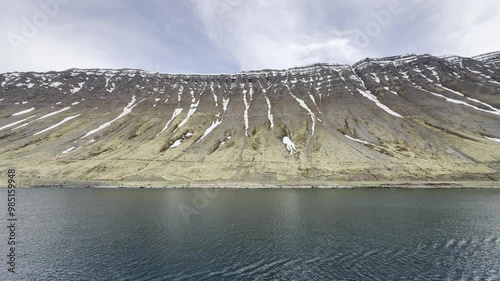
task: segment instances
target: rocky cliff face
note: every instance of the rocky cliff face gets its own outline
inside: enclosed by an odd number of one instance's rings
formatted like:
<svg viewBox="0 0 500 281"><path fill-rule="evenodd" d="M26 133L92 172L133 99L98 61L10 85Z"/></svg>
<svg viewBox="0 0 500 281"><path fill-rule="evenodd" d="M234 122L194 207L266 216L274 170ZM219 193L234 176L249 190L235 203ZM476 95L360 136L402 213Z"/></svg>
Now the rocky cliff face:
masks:
<svg viewBox="0 0 500 281"><path fill-rule="evenodd" d="M16 168L24 176L54 179L189 182L288 182L364 180L500 180L500 79L499 52L471 58L412 55L364 60L352 66L322 64L286 70L268 70L216 75L175 75L154 73L136 70L72 69L61 72L33 73L34 72L0 74L0 168Z"/></svg>

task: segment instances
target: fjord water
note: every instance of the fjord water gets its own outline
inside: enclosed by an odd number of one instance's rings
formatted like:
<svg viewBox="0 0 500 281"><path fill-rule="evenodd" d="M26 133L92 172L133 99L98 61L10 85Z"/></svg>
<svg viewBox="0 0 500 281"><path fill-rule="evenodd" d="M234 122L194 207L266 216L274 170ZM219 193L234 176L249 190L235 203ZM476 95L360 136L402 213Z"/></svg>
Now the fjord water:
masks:
<svg viewBox="0 0 500 281"><path fill-rule="evenodd" d="M219 190L208 190L201 200L202 190L93 189L17 189L18 222L17 274L10 274L6 270L4 253L0 280L500 280L500 190ZM7 237L6 229L2 228L2 237ZM1 190L2 197L6 198L6 190ZM7 245L5 241L2 252L6 253Z"/></svg>

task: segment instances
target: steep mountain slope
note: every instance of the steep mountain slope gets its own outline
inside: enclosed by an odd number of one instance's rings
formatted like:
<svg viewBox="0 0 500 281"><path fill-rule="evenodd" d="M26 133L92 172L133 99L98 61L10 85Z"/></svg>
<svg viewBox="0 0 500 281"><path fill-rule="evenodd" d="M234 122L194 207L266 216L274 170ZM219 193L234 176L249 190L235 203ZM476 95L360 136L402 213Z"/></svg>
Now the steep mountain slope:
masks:
<svg viewBox="0 0 500 281"><path fill-rule="evenodd" d="M490 53L489 53L473 57L473 59L477 60L486 64L489 64L500 65L500 52L492 52Z"/></svg>
<svg viewBox="0 0 500 281"><path fill-rule="evenodd" d="M33 73L8 73L0 75L0 166L4 169L16 167L22 176L51 179L189 182L242 182L297 183L315 181L465 180L500 180L500 68L490 54L473 58L449 57L440 58L427 55L408 55L376 59L366 59L352 66L322 64L286 70L268 70L216 75L175 75L154 73L137 70L73 69L61 72Z"/></svg>

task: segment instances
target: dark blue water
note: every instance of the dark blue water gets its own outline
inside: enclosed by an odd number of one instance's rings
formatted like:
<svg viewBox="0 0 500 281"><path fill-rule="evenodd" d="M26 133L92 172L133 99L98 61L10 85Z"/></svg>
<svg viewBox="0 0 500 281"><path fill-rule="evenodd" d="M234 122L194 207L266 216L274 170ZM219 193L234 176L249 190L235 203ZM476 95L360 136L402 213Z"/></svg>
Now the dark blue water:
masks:
<svg viewBox="0 0 500 281"><path fill-rule="evenodd" d="M123 190L65 189L31 189L18 191L17 273L11 274L6 271L7 231L2 226L1 234L5 241L1 243L2 258L0 280L500 280L500 190L225 190L208 192L189 190ZM2 202L6 205L6 190L1 190ZM6 220L3 210L2 222Z"/></svg>

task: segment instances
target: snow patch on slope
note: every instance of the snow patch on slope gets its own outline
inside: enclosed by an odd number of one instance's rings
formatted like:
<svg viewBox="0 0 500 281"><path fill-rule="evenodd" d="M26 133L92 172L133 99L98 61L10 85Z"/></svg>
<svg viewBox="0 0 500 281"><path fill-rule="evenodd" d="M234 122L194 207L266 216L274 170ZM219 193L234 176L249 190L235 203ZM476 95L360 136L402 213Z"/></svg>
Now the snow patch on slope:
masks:
<svg viewBox="0 0 500 281"><path fill-rule="evenodd" d="M360 94L374 102L375 102L376 105L381 108L388 113L394 116L399 118L403 118L401 115L392 110L388 107L381 103L376 96L372 95L369 91L365 91L358 89L357 89Z"/></svg>
<svg viewBox="0 0 500 281"><path fill-rule="evenodd" d="M54 82L49 85L49 86L54 88L58 88L59 86L63 84L64 83L58 82Z"/></svg>
<svg viewBox="0 0 500 281"><path fill-rule="evenodd" d="M222 97L223 103L223 108L224 114L227 110L227 109L229 102L229 96L227 99L223 98Z"/></svg>
<svg viewBox="0 0 500 281"><path fill-rule="evenodd" d="M218 107L218 99L216 94L215 93L214 86L214 82L212 82L210 86L210 89L213 96L216 107Z"/></svg>
<svg viewBox="0 0 500 281"><path fill-rule="evenodd" d="M167 122L165 126L156 136L157 137L166 130L167 130L167 129L169 125L174 119L176 117L184 110L182 108L178 108L176 109L175 109L173 114L172 115L172 116L168 122Z"/></svg>
<svg viewBox="0 0 500 281"><path fill-rule="evenodd" d="M388 87L384 87L385 90L390 92L395 95L398 96L397 92L390 90L390 88Z"/></svg>
<svg viewBox="0 0 500 281"><path fill-rule="evenodd" d="M443 86L444 85L438 84L440 85L436 85L439 87L445 89L445 90L453 93L460 96L464 97L464 94L461 93L456 91Z"/></svg>
<svg viewBox="0 0 500 281"><path fill-rule="evenodd" d="M73 89L70 89L71 94L74 94L81 90L83 86L86 83L84 82L80 82L82 83L78 83L78 87L73 87Z"/></svg>
<svg viewBox="0 0 500 281"><path fill-rule="evenodd" d="M367 145L373 145L372 143L365 141L355 138L352 137L347 135L343 135L347 138L353 141Z"/></svg>
<svg viewBox="0 0 500 281"><path fill-rule="evenodd" d="M248 91L247 90L243 90L243 100L245 107L244 114L244 118L245 136L249 137L248 136L248 132L249 124L248 112L250 107L250 102L247 101L247 95L246 95Z"/></svg>
<svg viewBox="0 0 500 281"><path fill-rule="evenodd" d="M311 118L312 122L312 126L311 130L312 130L311 136L314 135L315 129L315 124L316 118L315 114L311 111L305 102L301 99L295 96L290 92L290 94L299 104L299 105L307 111L308 111L309 114Z"/></svg>
<svg viewBox="0 0 500 281"><path fill-rule="evenodd" d="M36 109L34 108L36 107L32 107L32 108L21 111L13 114L12 116L17 116L28 113Z"/></svg>
<svg viewBox="0 0 500 281"><path fill-rule="evenodd" d="M110 89L106 89L106 91L108 91L110 93L114 91L115 89L115 83L112 83L112 85Z"/></svg>
<svg viewBox="0 0 500 281"><path fill-rule="evenodd" d="M309 96L311 100L317 109L320 114L321 114L321 110L319 108L313 95L311 94L309 94Z"/></svg>
<svg viewBox="0 0 500 281"><path fill-rule="evenodd" d="M283 137L282 142L285 144L286 148L291 155L293 155L293 152L297 150L295 145L288 136L284 136L286 137Z"/></svg>
<svg viewBox="0 0 500 281"><path fill-rule="evenodd" d="M134 103L136 102L136 98L137 97L133 96L131 102L124 108L122 113L114 119L103 124L97 128L88 132L87 134L82 137L82 139L87 137L100 131L111 125L112 123L125 116L131 113L132 109L139 103Z"/></svg>
<svg viewBox="0 0 500 281"><path fill-rule="evenodd" d="M6 125L2 127L0 127L0 131L1 131L8 128L12 127L16 125L32 118L36 116L37 115L33 115L31 116L26 118L12 123Z"/></svg>
<svg viewBox="0 0 500 281"><path fill-rule="evenodd" d="M79 114L73 116L67 117L58 123L47 128L34 134L33 136L35 136L44 133L53 129L81 115Z"/></svg>
<svg viewBox="0 0 500 281"><path fill-rule="evenodd" d="M270 86L266 89L263 88L261 83L260 86L264 94L265 99L268 107L267 116L270 123L270 128L273 129L274 127L274 122L272 113L271 108L271 104L270 100L267 95L267 91L270 87Z"/></svg>
<svg viewBox="0 0 500 281"><path fill-rule="evenodd" d="M175 141L170 147L170 148L174 148L180 146L182 143L182 139L179 139Z"/></svg>
<svg viewBox="0 0 500 281"><path fill-rule="evenodd" d="M485 136L486 139L499 143L500 143L500 139L498 138L491 137Z"/></svg>
<svg viewBox="0 0 500 281"><path fill-rule="evenodd" d="M193 114L195 113L200 102L200 100L197 101L199 102L193 103L192 103L186 117L178 126L175 131L176 131L181 127L185 125ZM194 95L193 98L194 100Z"/></svg>
<svg viewBox="0 0 500 281"><path fill-rule="evenodd" d="M202 136L198 141L198 143L200 142L209 134L218 126L222 123L223 119L218 119L214 121L213 121L212 125L208 128L207 129Z"/></svg>
<svg viewBox="0 0 500 281"><path fill-rule="evenodd" d="M77 147L71 147L67 149L62 152L61 154L66 154L70 152L76 148Z"/></svg>
<svg viewBox="0 0 500 281"><path fill-rule="evenodd" d="M466 106L474 109L480 111L500 116L500 110L495 108L491 106L492 110L486 110L470 104L466 102L450 98L446 97L446 96L429 91L424 89L420 87L414 87L425 92L429 93L433 95L444 99L448 102L452 103Z"/></svg>
<svg viewBox="0 0 500 281"><path fill-rule="evenodd" d="M269 99L267 95L265 95L266 102L268 106L268 111L267 113L268 119L270 123L270 128L272 129L274 128L274 124L273 115L271 111L271 104Z"/></svg>
<svg viewBox="0 0 500 281"><path fill-rule="evenodd" d="M13 130L15 130L26 126L32 123L33 122L35 122L55 115L70 109L72 107L66 107L60 110L49 113L40 117L35 120L29 122L21 125L12 129Z"/></svg>

